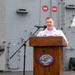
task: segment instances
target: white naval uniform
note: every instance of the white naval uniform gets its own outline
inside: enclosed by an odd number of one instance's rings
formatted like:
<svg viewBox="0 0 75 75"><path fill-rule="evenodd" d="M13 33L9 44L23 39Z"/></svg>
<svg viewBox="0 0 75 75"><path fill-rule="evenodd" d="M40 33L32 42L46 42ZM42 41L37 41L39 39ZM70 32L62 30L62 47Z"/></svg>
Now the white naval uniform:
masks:
<svg viewBox="0 0 75 75"><path fill-rule="evenodd" d="M44 31L40 31L37 35L38 37L43 36L61 36L66 40L67 40L66 36L64 34L61 30L57 30L54 26L53 30L48 30L47 27Z"/></svg>

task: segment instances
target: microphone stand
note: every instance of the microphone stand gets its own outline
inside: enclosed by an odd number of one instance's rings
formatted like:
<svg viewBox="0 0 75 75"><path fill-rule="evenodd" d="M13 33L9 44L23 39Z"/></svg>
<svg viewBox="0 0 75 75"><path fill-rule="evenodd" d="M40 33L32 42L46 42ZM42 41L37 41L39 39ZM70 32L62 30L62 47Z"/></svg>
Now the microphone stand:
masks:
<svg viewBox="0 0 75 75"><path fill-rule="evenodd" d="M25 59L26 55L25 57L26 53L26 43L28 42L29 38L21 45L21 46L10 58L10 59L21 49L24 45L24 61L23 65L24 63L23 70L23 75L25 75ZM40 28L39 26L36 31L30 36L33 36Z"/></svg>

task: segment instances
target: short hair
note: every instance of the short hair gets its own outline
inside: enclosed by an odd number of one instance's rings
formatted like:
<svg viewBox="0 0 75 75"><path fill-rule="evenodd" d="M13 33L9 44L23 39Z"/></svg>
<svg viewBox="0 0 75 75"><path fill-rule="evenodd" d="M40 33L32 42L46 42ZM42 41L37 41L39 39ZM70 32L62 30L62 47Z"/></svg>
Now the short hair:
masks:
<svg viewBox="0 0 75 75"><path fill-rule="evenodd" d="M47 17L46 20L48 19L52 19L53 21L53 18L51 17Z"/></svg>

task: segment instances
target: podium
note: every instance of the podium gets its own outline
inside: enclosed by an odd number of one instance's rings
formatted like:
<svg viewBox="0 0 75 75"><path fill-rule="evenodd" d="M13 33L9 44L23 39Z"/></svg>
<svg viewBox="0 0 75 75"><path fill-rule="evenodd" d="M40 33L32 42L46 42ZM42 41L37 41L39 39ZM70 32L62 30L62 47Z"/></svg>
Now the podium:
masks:
<svg viewBox="0 0 75 75"><path fill-rule="evenodd" d="M59 36L50 36L48 37L30 37L29 40L29 46L32 46L33 48L33 75L64 75L63 60L63 47L66 47L65 40L64 41L63 37Z"/></svg>

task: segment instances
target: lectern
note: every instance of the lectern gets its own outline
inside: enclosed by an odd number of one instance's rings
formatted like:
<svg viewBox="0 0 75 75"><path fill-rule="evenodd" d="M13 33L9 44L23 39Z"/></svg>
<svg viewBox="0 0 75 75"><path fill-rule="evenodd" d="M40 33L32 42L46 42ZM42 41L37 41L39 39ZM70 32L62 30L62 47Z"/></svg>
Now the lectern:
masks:
<svg viewBox="0 0 75 75"><path fill-rule="evenodd" d="M33 75L63 75L64 72L63 67L63 47L66 47L65 40L64 41L63 37L59 36L51 36L47 37L30 37L29 40L29 46L32 46L33 48Z"/></svg>

